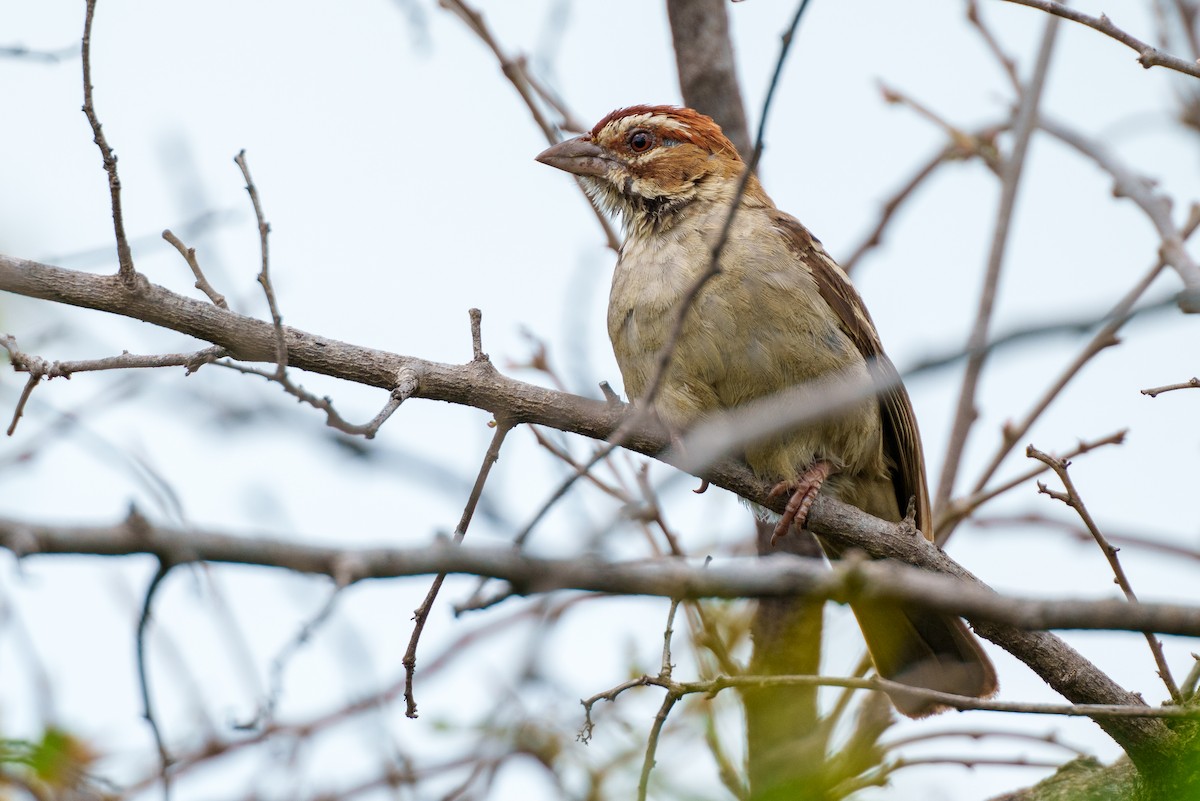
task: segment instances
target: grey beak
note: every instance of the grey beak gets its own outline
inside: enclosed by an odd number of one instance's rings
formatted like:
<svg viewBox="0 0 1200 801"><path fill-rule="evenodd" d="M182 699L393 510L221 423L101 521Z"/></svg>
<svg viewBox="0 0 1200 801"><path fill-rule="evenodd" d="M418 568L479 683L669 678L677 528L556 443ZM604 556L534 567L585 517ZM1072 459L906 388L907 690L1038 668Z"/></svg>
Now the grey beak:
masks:
<svg viewBox="0 0 1200 801"><path fill-rule="evenodd" d="M582 176L600 177L606 174L609 164L603 149L596 145L584 136L579 136L559 143L545 150L536 157L537 161L567 172Z"/></svg>

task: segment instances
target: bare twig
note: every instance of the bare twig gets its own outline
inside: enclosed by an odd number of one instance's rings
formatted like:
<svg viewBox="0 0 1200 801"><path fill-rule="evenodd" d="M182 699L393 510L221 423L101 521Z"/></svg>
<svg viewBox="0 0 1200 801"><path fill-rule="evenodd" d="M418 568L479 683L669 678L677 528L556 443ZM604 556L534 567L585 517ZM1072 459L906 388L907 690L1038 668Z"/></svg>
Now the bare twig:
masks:
<svg viewBox="0 0 1200 801"><path fill-rule="evenodd" d="M1200 378L1193 377L1184 382L1139 390L1142 394L1153 398L1163 393L1178 390L1193 388L1200 388Z"/></svg>
<svg viewBox="0 0 1200 801"><path fill-rule="evenodd" d="M326 414L326 425L349 435L373 439L381 427L400 406L416 391L417 380L413 371L403 369L396 375L396 383L390 392L388 400L378 414L368 422L361 424L350 423L337 412L329 396L318 397L293 382L286 374L280 379L278 369L271 371L257 369L226 360L215 361L215 365L246 374L260 376L280 385L288 394Z"/></svg>
<svg viewBox="0 0 1200 801"><path fill-rule="evenodd" d="M272 661L269 672L269 686L266 693L266 697L253 720L235 725L236 729L243 731L252 730L271 725L274 721L275 711L283 691L283 679L288 664L320 627L326 623L331 616L341 595L345 585L335 585L333 590L317 612L301 626L297 632L280 650Z"/></svg>
<svg viewBox="0 0 1200 801"><path fill-rule="evenodd" d="M264 216L257 189L251 177L243 148L234 160L243 174L246 184L246 189L252 202L260 235L261 269L257 279L265 293L275 330L276 352L276 366L275 377L281 381L285 379L288 360L287 340L284 334L281 315L279 311L269 274L269 239L270 227Z"/></svg>
<svg viewBox="0 0 1200 801"><path fill-rule="evenodd" d="M947 505L942 515L935 523L935 531L939 532L939 544L943 543L946 536L940 533L944 530L948 532L963 519L970 516L973 512L986 503L1050 469L1046 464L1024 472L993 487L978 490L966 498L955 499ZM1086 442L1080 441L1076 447L1059 458L1069 460L1103 446L1123 444L1128 429L1123 429L1106 437Z"/></svg>
<svg viewBox="0 0 1200 801"><path fill-rule="evenodd" d="M1027 456L1041 462L1054 471L1064 485L1065 493L1051 490L1042 481L1037 484L1040 492L1062 502L1075 510L1101 549L1110 565L1116 580L1129 602L1136 604L1138 600L1118 558L1116 549L1108 541L1099 529L1070 478L1068 470L1069 462L1050 456L1031 445L1026 449ZM1181 699L1179 690L1172 676L1159 640L1153 633L1146 631L1145 635L1160 675L1174 702L1179 703Z"/></svg>
<svg viewBox="0 0 1200 801"><path fill-rule="evenodd" d="M1002 48L990 29L984 22L980 15L977 0L967 0L967 18L969 22L977 31L994 57L1001 67L1013 88L1019 93L1021 92L1021 84L1015 62Z"/></svg>
<svg viewBox="0 0 1200 801"><path fill-rule="evenodd" d="M945 508L952 495L968 437L977 415L975 404L977 388L987 354L982 349L987 341L1009 234L1010 226L1030 140L1038 119L1038 108L1053 52L1058 25L1056 18L1047 20L1032 77L1022 92L1015 116L1012 152L1004 162L1001 172L1001 192L992 242L975 320L968 342L968 349L973 353L968 358L933 504L935 515Z"/></svg>
<svg viewBox="0 0 1200 801"><path fill-rule="evenodd" d="M838 687L903 695L932 702L955 709L1027 714L1114 719L1127 718L1200 719L1200 710L1176 706L1162 707L1085 704L1053 704L1001 701L952 694L918 688L878 677L858 678L817 675L760 676L751 675L719 676L712 679L686 682L664 681L660 677L647 675L630 680L584 701L585 707L601 700L612 701L629 689L647 686L661 687L681 697L692 694L714 695L726 689L817 686Z"/></svg>
<svg viewBox="0 0 1200 801"><path fill-rule="evenodd" d="M1186 312L1200 312L1200 267L1184 247L1184 234L1172 219L1172 199L1156 189L1155 182L1134 172L1116 158L1106 146L1081 134L1058 122L1043 116L1038 123L1040 128L1092 160L1113 178L1115 195L1129 198L1143 210L1162 239L1159 251L1162 261L1176 271L1184 284L1185 292L1180 295L1180 308Z"/></svg>
<svg viewBox="0 0 1200 801"><path fill-rule="evenodd" d="M956 144L950 144L940 150L915 170L911 178L885 202L875 226L867 236L854 250L850 256L840 262L844 270L850 274L863 256L882 243L885 230L898 210L935 171L961 150Z"/></svg>
<svg viewBox="0 0 1200 801"><path fill-rule="evenodd" d="M475 363L451 365L359 346L284 326L289 345L289 362L296 368L386 390L398 390L410 397L442 401L484 409L522 423L534 423L601 440L610 439L629 416L624 405L566 394L518 381ZM0 254L0 290L27 296L117 314L203 339L227 349L231 356L245 361L272 362L275 356L275 330L271 323L236 314L152 284L133 294L108 277L41 264ZM768 508L782 507L744 464L727 460L713 463L698 476ZM678 466L683 461L666 450L671 441L662 427L649 422L626 433L624 447ZM1016 330L987 345L993 350L1051 333L1083 332L1108 318L1091 316ZM904 375L908 376L958 363L965 354L960 350L924 361ZM1171 299L1134 311L1143 316L1171 306ZM804 422L788 418L786 426Z"/></svg>
<svg viewBox="0 0 1200 801"><path fill-rule="evenodd" d="M956 507L969 513L971 502L985 492L984 488L1014 447L1087 363L1104 350L1118 342L1117 333L1137 312L1134 307L1165 267L1165 262L1161 254L1156 262L1125 296L1120 299L1106 316L1104 324L1042 395L1019 422L1005 424L1000 445L988 465L980 474L966 502L954 501L947 505L939 515L943 520L939 522L936 530L939 544L944 544L964 515L955 512ZM1194 205L1181 235L1186 241L1200 226L1200 205Z"/></svg>
<svg viewBox="0 0 1200 801"><path fill-rule="evenodd" d="M1053 0L1007 0L1007 1L1041 10L1050 14L1073 21L1094 29L1124 44L1138 53L1138 62L1145 68L1160 66L1196 77L1200 77L1200 65L1172 55L1163 53L1147 43L1136 38L1114 25L1105 14L1095 17L1079 11Z"/></svg>
<svg viewBox="0 0 1200 801"><path fill-rule="evenodd" d="M33 389L44 379L48 380L59 377L70 378L74 373L106 370L184 366L189 374L225 355L225 349L218 346L212 346L190 354L139 355L124 353L118 356L89 360L50 362L43 358L25 353L18 348L15 339L9 335L0 335L0 348L4 348L9 354L10 363L15 371L28 373L29 377L16 406L7 434L12 436Z"/></svg>
<svg viewBox="0 0 1200 801"><path fill-rule="evenodd" d="M679 698L674 692L668 691L655 717L649 734L646 751L639 779L637 797L638 801L646 801L650 774L655 764L655 755L661 732L671 711Z"/></svg>
<svg viewBox="0 0 1200 801"><path fill-rule="evenodd" d="M1074 523L1040 513L1030 512L1008 515L992 515L985 517L977 517L972 520L973 525L980 529L1007 527L1027 527L1032 525L1065 532L1081 542L1094 542L1094 538L1088 530ZM1200 562L1200 549L1181 545L1161 539L1126 532L1113 534L1110 530L1107 536L1108 540L1115 545L1146 550L1174 557L1179 557Z"/></svg>
<svg viewBox="0 0 1200 801"><path fill-rule="evenodd" d="M448 572L439 572L421 604L414 612L414 626L404 658L406 715L410 718L418 717L413 685L416 662L416 654L419 641L430 612ZM473 487L453 536L453 542L456 546L463 541L491 469L498 459L501 447L513 424L502 418L496 420L496 426L491 443L485 455Z"/></svg>
<svg viewBox="0 0 1200 801"><path fill-rule="evenodd" d="M550 145L559 142L559 128L547 120L533 94L538 94L563 117L564 125L572 128L581 127L572 114L563 112L561 100L549 93L542 91L539 84L531 79L527 63L524 57L513 58L506 54L487 25L482 14L462 0L440 0L439 5L457 15L493 53L500 65L502 72L516 90ZM584 190L582 180L576 177L576 182L587 201L603 231L608 247L614 251L619 249L620 241L614 228L604 212Z"/></svg>
<svg viewBox="0 0 1200 801"><path fill-rule="evenodd" d="M1080 756L1087 756L1088 752L1078 747L1061 741L1055 731L1040 735L1016 731L975 729L946 729L937 731L920 733L888 741L880 745L888 750L892 750L917 743L948 738L968 738L976 741L986 739L1012 739L1049 745L1064 749Z"/></svg>
<svg viewBox="0 0 1200 801"><path fill-rule="evenodd" d="M23 415L25 407L33 390L40 382L40 377L31 374L22 390L21 394L15 407L13 417L9 426L6 431L6 434L11 437L14 433L19 420Z"/></svg>
<svg viewBox="0 0 1200 801"><path fill-rule="evenodd" d="M149 684L146 654L146 631L151 618L151 609L154 596L173 566L172 562L160 559L157 570L146 591L137 627L136 649L138 676L143 705L143 716L151 728L160 759L160 776L163 788L164 799L169 799L171 794L171 777L170 772L173 761L169 753L158 721L154 711ZM139 528L145 523L136 512L132 511L127 522L131 528Z"/></svg>
<svg viewBox="0 0 1200 801"><path fill-rule="evenodd" d="M100 150L108 177L119 267L118 273L125 284L131 288L135 285L136 273L129 244L125 232L120 194L121 186L117 170L117 159L107 142L95 111L91 75L91 36L96 0L87 0L84 32L82 38L82 60L84 101L83 110L93 131L94 141Z"/></svg>
<svg viewBox="0 0 1200 801"><path fill-rule="evenodd" d="M741 773L720 742L713 714L708 714L705 721L705 740L717 766L719 777L723 785L737 801L750 801L750 791Z"/></svg>
<svg viewBox="0 0 1200 801"><path fill-rule="evenodd" d="M219 307L225 309L229 308L226 298L214 289L206 278L197 260L195 248L189 248L169 229L162 232L163 239L173 245L184 258L195 276L195 287L209 297L211 301Z"/></svg>
<svg viewBox="0 0 1200 801"><path fill-rule="evenodd" d="M646 749L638 785L638 801L646 801L650 774L655 764L655 755L661 732L671 711L680 697L668 691L656 716L648 736ZM679 599L672 599L669 609L664 635L662 658L658 678L670 683L673 670L671 647L674 620L679 604ZM590 707L585 703L587 713L588 729L590 733Z"/></svg>

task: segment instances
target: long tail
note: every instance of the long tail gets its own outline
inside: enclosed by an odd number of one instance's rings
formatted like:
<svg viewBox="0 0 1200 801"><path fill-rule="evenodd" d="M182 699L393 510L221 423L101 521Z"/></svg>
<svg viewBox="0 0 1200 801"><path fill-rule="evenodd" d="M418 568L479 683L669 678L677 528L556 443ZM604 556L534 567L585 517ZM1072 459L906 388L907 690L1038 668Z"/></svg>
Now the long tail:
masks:
<svg viewBox="0 0 1200 801"><path fill-rule="evenodd" d="M998 683L994 668L975 637L963 621L955 617L878 603L857 603L852 606L877 671L882 677L911 686L973 697L989 697L997 691ZM899 711L909 717L920 718L943 710L945 706L923 699L894 694L891 699Z"/></svg>

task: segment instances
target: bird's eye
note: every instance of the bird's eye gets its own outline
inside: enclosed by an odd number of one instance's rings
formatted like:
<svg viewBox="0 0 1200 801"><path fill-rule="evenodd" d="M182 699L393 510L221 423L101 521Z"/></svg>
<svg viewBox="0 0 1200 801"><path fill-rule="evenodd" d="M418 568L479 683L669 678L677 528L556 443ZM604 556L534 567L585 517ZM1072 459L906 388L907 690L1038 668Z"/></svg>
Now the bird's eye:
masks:
<svg viewBox="0 0 1200 801"><path fill-rule="evenodd" d="M655 143L653 135L646 131L642 130L634 130L628 137L628 143L631 150L635 153L643 153L652 148Z"/></svg>

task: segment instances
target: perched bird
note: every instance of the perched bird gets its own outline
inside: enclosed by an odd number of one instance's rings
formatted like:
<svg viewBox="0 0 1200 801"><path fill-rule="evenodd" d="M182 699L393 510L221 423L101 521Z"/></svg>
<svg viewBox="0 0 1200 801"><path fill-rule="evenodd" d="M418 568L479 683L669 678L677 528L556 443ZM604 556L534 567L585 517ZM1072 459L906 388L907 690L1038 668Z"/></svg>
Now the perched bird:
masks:
<svg viewBox="0 0 1200 801"><path fill-rule="evenodd" d="M739 199L737 189L746 165L714 120L691 109L668 106L633 106L608 113L591 131L548 148L536 160L581 177L586 189L605 209L622 217L625 236L613 279L608 312L609 333L628 397L635 401L644 395L687 292L710 266L714 245L733 201L740 204L719 260L720 270L694 299L652 408L675 432L684 430L709 416L805 383L815 387L850 380L870 380L870 372L895 378L876 397L853 403L824 419L744 445L744 458L757 475L791 496L775 537L787 534L793 522L801 527L820 489L877 517L897 522L915 498L916 525L932 540L931 517L921 444L910 399L884 352L873 323L849 278L801 223L777 208L752 175ZM879 675L913 686L979 697L992 695L998 687L994 669L963 621L955 617L873 602L853 607ZM941 710L935 703L895 696L899 710L916 718ZM838 549L823 541L828 556L837 558Z"/></svg>

